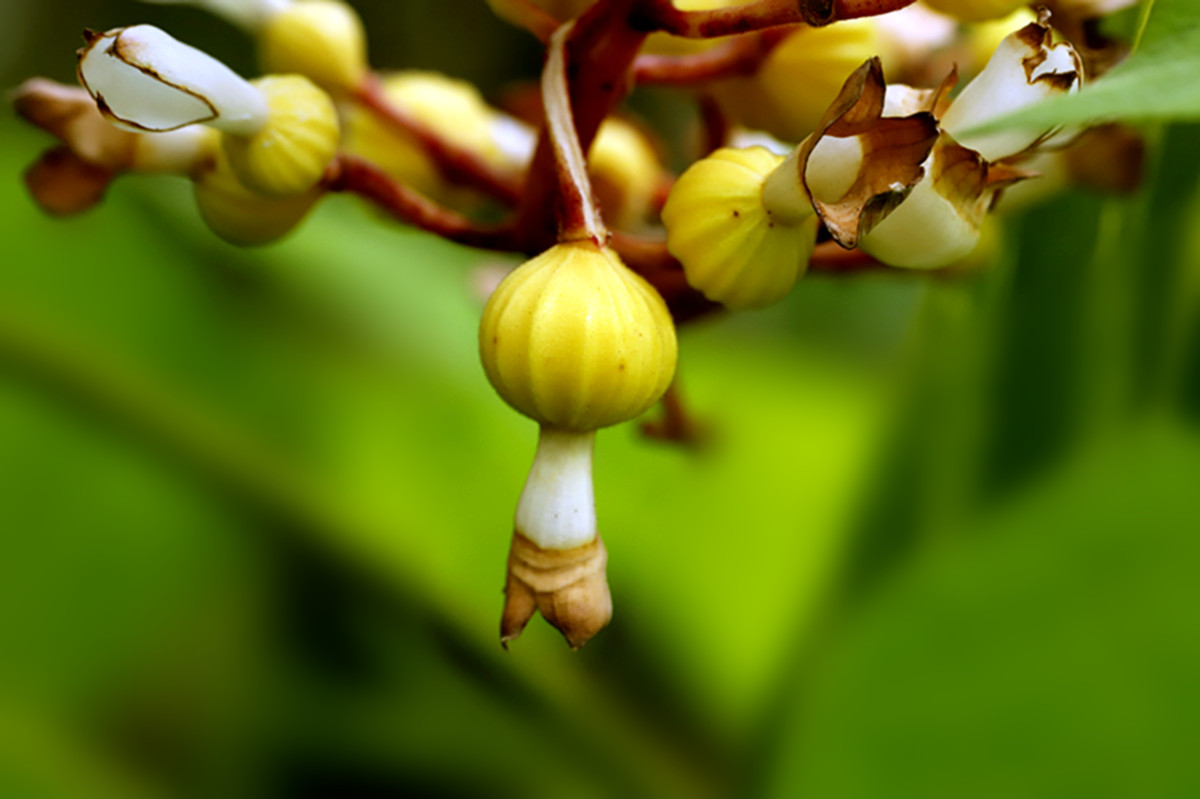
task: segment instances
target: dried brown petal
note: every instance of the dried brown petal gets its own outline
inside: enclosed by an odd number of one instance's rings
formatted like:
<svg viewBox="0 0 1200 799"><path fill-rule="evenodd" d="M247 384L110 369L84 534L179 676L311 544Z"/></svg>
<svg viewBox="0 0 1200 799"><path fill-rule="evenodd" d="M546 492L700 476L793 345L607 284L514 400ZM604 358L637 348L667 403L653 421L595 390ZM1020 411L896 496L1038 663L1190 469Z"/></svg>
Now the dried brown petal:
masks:
<svg viewBox="0 0 1200 799"><path fill-rule="evenodd" d="M612 613L611 597L606 579L607 552L599 536L583 546L565 550L543 549L521 534L514 533L508 561L508 574L505 588L506 600L501 623L501 641L504 646L518 637L535 612L540 612L547 621L561 632L573 649L579 648L609 623Z"/></svg>
<svg viewBox="0 0 1200 799"><path fill-rule="evenodd" d="M873 57L852 74L835 100L822 118L817 130L797 150L797 160L800 178L811 201L835 240L844 247L850 248L900 203L923 175L922 166L937 138L937 121L932 113L924 111L902 118L883 118L886 88L879 59ZM862 159L856 177L848 190L839 199L827 201L816 198L808 186L806 175L809 157L825 135L839 138L858 137L862 151ZM932 103L941 95L936 93L930 96Z"/></svg>

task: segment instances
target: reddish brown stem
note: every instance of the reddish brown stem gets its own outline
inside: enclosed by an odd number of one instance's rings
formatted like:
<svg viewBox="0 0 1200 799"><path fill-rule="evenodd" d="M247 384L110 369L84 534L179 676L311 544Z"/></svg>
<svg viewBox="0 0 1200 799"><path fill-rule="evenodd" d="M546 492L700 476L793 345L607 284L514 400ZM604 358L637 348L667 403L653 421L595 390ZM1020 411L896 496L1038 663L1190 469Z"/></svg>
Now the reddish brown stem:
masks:
<svg viewBox="0 0 1200 799"><path fill-rule="evenodd" d="M716 45L703 52L683 55L642 54L637 57L634 66L634 78L640 84L648 83L677 86L688 86L729 77L753 74L777 41L777 37L766 38L758 35L736 37Z"/></svg>
<svg viewBox="0 0 1200 799"><path fill-rule="evenodd" d="M830 19L819 19L822 10L831 15L832 0L760 0L752 4L706 10L685 11L677 8L671 0L643 0L638 5L633 23L636 27L651 31L661 31L684 38L713 38L757 31L779 26L801 23L821 25L827 23Z"/></svg>
<svg viewBox="0 0 1200 799"><path fill-rule="evenodd" d="M636 27L652 31L658 30L686 38L713 38L763 30L784 25L801 23L813 26L822 26L835 21L882 14L910 5L914 0L761 0L745 5L706 10L685 11L676 8L671 0L644 0L639 5L634 23Z"/></svg>
<svg viewBox="0 0 1200 799"><path fill-rule="evenodd" d="M371 74L353 94L353 99L393 128L415 139L434 161L445 178L452 183L474 187L510 205L516 205L522 193L521 180L515 176L501 173L476 154L446 140L411 115L388 100L377 77Z"/></svg>
<svg viewBox="0 0 1200 799"><path fill-rule="evenodd" d="M635 0L600 0L575 22L566 46L566 76L571 107L578 140L582 151L587 152L602 121L627 94L632 84L631 65L647 34L633 29L628 22ZM518 219L518 235L522 250L538 253L554 244L557 238L560 213L558 206L559 186L555 151L547 131L543 130L529 173Z"/></svg>
<svg viewBox="0 0 1200 799"><path fill-rule="evenodd" d="M731 124L728 116L711 94L705 93L699 97L699 110L704 134L702 155L706 155L725 146L729 139L731 130Z"/></svg>
<svg viewBox="0 0 1200 799"><path fill-rule="evenodd" d="M366 199L398 220L464 245L485 249L507 251L514 251L514 238L510 227L483 228L466 217L443 207L421 194L399 183L378 167L360 158L344 154L339 156L326 175L325 184L328 190L355 194Z"/></svg>
<svg viewBox="0 0 1200 799"><path fill-rule="evenodd" d="M703 443L703 430L694 420L683 402L679 388L678 373L661 399L662 414L658 419L642 422L641 429L643 435L658 440L695 447Z"/></svg>

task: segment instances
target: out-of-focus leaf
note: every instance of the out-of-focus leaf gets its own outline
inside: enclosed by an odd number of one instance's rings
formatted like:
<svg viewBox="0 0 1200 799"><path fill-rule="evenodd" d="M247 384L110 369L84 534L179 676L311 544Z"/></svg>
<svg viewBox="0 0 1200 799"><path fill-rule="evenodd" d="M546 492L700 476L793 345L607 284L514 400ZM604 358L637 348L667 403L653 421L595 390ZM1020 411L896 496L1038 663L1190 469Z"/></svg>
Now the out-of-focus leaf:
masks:
<svg viewBox="0 0 1200 799"><path fill-rule="evenodd" d="M778 744L771 794L851 797L1028 796L1187 796L1200 789L1200 773L1189 744L1200 734L1200 690L1194 676L1200 663L1200 589L1194 575L1200 547L1196 532L1195 475L1200 473L1200 443L1192 431L1168 425L1151 428L1080 460L985 520L976 532L926 556L863 603L817 661L793 722Z"/></svg>

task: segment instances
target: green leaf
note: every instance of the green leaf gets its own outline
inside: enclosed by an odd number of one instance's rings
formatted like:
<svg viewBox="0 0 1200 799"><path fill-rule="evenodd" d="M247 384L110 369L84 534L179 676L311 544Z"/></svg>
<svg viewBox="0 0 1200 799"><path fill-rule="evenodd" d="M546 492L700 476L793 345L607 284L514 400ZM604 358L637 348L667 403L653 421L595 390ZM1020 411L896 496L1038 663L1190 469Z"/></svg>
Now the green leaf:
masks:
<svg viewBox="0 0 1200 799"><path fill-rule="evenodd" d="M1200 660L1200 589L1194 574L1200 543L1195 533L1194 482L1200 466L1200 443L1194 432L1166 423L1125 437L1080 459L986 519L966 536L916 562L860 606L814 667L812 682L796 706L794 722L777 745L774 793L781 796L938 797L1188 796L1200 788L1200 771L1187 743L1200 735L1200 691L1193 675Z"/></svg>
<svg viewBox="0 0 1200 799"><path fill-rule="evenodd" d="M1080 92L1047 101L981 125L971 133L1008 129L1062 125L1087 125L1107 121L1145 122L1200 119L1200 8L1194 0L1157 0L1150 14L1139 49L1124 62L1096 81L1087 83Z"/></svg>

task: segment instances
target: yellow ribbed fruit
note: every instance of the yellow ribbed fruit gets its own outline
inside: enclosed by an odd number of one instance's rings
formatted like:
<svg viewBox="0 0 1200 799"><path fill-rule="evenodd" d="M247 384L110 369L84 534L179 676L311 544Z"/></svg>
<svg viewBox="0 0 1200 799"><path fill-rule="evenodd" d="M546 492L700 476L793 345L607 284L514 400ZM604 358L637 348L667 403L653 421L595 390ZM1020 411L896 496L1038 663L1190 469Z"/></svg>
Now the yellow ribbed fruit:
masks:
<svg viewBox="0 0 1200 799"><path fill-rule="evenodd" d="M496 142L492 134L492 125L496 112L487 105L478 90L470 83L432 72L408 71L387 76L380 87L389 103L456 147L469 151L497 169L521 169L525 164L513 163ZM356 107L349 110L346 125L345 150L373 162L403 184L423 193L440 198L445 196L447 188L439 170L419 142L411 136L384 122L368 110Z"/></svg>
<svg viewBox="0 0 1200 799"><path fill-rule="evenodd" d="M762 198L765 179L785 160L761 147L742 149L721 149L691 166L674 185L662 214L669 251L682 263L688 282L710 299L738 309L762 307L784 298L805 270L815 242L818 220L811 206L798 207L785 214L769 214Z"/></svg>
<svg viewBox="0 0 1200 799"><path fill-rule="evenodd" d="M241 246L254 246L266 244L279 239L298 225L324 193L317 187L302 193L280 198L267 197L247 189L239 180L222 151L218 147L213 166L195 176L195 196L201 215L209 227L220 237L230 243Z"/></svg>
<svg viewBox="0 0 1200 799"><path fill-rule="evenodd" d="M723 81L713 85L714 96L727 115L749 128L766 131L786 141L798 142L814 130L821 117L840 91L846 78L866 60L881 51L881 39L871 19L840 22L821 28L799 27L772 51L754 76Z"/></svg>
<svg viewBox="0 0 1200 799"><path fill-rule="evenodd" d="M938 11L966 22L977 22L1002 18L1029 4L1020 0L925 0L926 4Z"/></svg>
<svg viewBox="0 0 1200 799"><path fill-rule="evenodd" d="M659 293L626 267L613 250L585 241L558 244L518 268L501 283L486 306L480 328L480 352L488 379L503 399L517 411L543 424L570 431L584 432L623 422L638 416L660 398L673 377L678 352L673 321Z"/></svg>
<svg viewBox="0 0 1200 799"><path fill-rule="evenodd" d="M335 93L351 91L359 86L369 71L366 53L366 39L361 20L351 6L335 0L298 0L271 15L260 32L259 42L260 58L264 71L272 73L296 73L306 76L328 91Z"/></svg>
<svg viewBox="0 0 1200 799"><path fill-rule="evenodd" d="M288 196L306 192L318 183L338 150L340 129L337 113L330 96L306 78L296 75L264 77L252 83L266 95L270 117L264 128L253 136L243 137L228 135L224 137L224 149L232 167L246 187L261 194L273 196Z"/></svg>
<svg viewBox="0 0 1200 799"><path fill-rule="evenodd" d="M645 135L634 124L611 117L602 122L588 155L588 169L596 195L607 221L615 228L635 229L646 222L662 173L657 154Z"/></svg>

